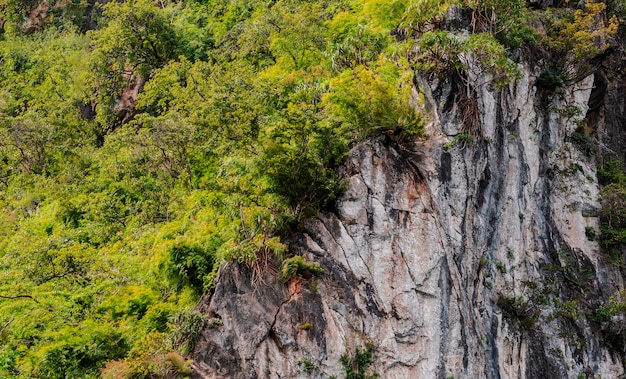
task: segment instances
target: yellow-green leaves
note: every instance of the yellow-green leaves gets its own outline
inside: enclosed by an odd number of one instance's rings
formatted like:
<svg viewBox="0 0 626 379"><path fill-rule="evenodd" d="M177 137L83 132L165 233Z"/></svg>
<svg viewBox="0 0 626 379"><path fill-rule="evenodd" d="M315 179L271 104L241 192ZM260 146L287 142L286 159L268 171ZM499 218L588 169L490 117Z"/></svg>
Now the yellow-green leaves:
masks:
<svg viewBox="0 0 626 379"><path fill-rule="evenodd" d="M480 67L477 68L468 62L465 62L465 69L469 74L469 71L474 70L473 75L476 76L480 74L482 70L492 76L491 80L497 84L507 84L518 78L519 71L515 63L508 58L505 48L492 34L488 33L471 34L462 44L462 54L466 54L476 60ZM479 85L483 83L475 83Z"/></svg>
<svg viewBox="0 0 626 379"><path fill-rule="evenodd" d="M272 9L273 12L277 12L277 21L274 25L270 22L275 27L270 36L270 46L272 50L277 57L284 57L293 70L298 70L308 66L317 64L321 58L321 52L325 45L324 34L322 24L325 19L326 15L320 4L314 3L303 3L296 7L292 6L286 2L275 5Z"/></svg>
<svg viewBox="0 0 626 379"><path fill-rule="evenodd" d="M359 2L363 5L362 11L366 19L370 22L372 26L380 31L389 31L398 26L399 26L406 9L409 2L408 0L364 0Z"/></svg>
<svg viewBox="0 0 626 379"><path fill-rule="evenodd" d="M519 74L516 64L509 59L505 47L490 33L474 33L464 38L460 38L449 32L441 31L432 31L424 34L418 43L419 50L416 59L416 68L439 76L446 72L460 75L467 84L473 88L482 85L493 83L503 85L515 80Z"/></svg>
<svg viewBox="0 0 626 379"><path fill-rule="evenodd" d="M409 134L417 134L421 133L422 123L419 116L411 105L411 86L412 72L398 67L396 63L382 59L377 64L371 67L360 65L344 71L329 82L330 92L324 96L323 101L328 113L334 117L342 126L343 130L354 138L362 138L376 132L387 131L403 131Z"/></svg>
<svg viewBox="0 0 626 379"><path fill-rule="evenodd" d="M410 30L421 31L427 31L433 28L436 23L441 21L445 15L449 7L454 1L428 0L412 0L409 3L405 12L402 17L402 21L401 26Z"/></svg>
<svg viewBox="0 0 626 379"><path fill-rule="evenodd" d="M606 23L603 15L606 8L605 3L592 0L585 1L585 9L579 9L575 11L573 21L564 24L560 32L560 38L562 38L566 49L570 48L574 60L592 57L605 51L609 46L608 41L616 35L619 22L616 16L612 16Z"/></svg>

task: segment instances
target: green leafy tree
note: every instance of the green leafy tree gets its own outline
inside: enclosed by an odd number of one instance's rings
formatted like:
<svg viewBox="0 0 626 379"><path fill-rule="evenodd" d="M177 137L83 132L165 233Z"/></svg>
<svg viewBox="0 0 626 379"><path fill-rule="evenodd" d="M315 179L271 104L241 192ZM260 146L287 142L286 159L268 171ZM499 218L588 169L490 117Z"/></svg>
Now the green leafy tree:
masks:
<svg viewBox="0 0 626 379"><path fill-rule="evenodd" d="M163 66L178 56L178 46L174 29L164 10L157 7L151 0L141 0L118 3L114 1L104 5L104 16L109 19L107 26L100 30L93 32L91 36L94 42L94 50L91 58L93 77L93 83L96 93L98 108L98 120L105 133L115 126L115 107L122 92L148 77L155 69Z"/></svg>
<svg viewBox="0 0 626 379"><path fill-rule="evenodd" d="M412 106L410 72L398 69L397 65L390 61L382 60L372 68L362 65L357 66L353 69L345 70L329 83L330 91L322 97L328 113L341 123L343 130L354 138L362 138L371 134L384 131L396 131L411 135L420 135L423 126L420 117Z"/></svg>
<svg viewBox="0 0 626 379"><path fill-rule="evenodd" d="M269 22L275 29L270 36L270 47L276 56L285 58L293 68L297 70L320 61L322 51L325 46L323 23L328 15L318 3L295 3L283 2L275 5L271 10L275 15Z"/></svg>

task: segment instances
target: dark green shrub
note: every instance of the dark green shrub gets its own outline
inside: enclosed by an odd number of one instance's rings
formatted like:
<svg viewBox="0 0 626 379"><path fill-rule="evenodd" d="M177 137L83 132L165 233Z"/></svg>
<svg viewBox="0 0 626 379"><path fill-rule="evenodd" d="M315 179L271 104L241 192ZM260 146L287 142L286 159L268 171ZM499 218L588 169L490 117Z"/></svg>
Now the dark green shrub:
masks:
<svg viewBox="0 0 626 379"><path fill-rule="evenodd" d="M502 310L506 319L514 325L516 325L525 330L529 330L534 328L539 316L539 313L527 300L520 296L503 296L498 299L497 304Z"/></svg>
<svg viewBox="0 0 626 379"><path fill-rule="evenodd" d="M268 134L267 144L258 162L258 169L265 176L270 191L284 198L294 214L310 215L330 204L343 189L334 169L348 150L348 141L335 130L322 122L323 114L322 99L328 88L323 82L300 82L287 97L290 103L286 110L282 111L280 119Z"/></svg>
<svg viewBox="0 0 626 379"><path fill-rule="evenodd" d="M596 238L596 232L594 228L592 227L585 227L585 234L588 240L590 241L594 241Z"/></svg>
<svg viewBox="0 0 626 379"><path fill-rule="evenodd" d="M626 243L626 176L623 162L619 160L611 160L598 168L597 174L598 182L606 187L601 190L602 202L602 208L600 212L600 243L604 246L610 248L616 248L621 244Z"/></svg>
<svg viewBox="0 0 626 379"><path fill-rule="evenodd" d="M271 191L284 197L289 205L296 214L303 213L307 215L313 214L316 210L324 208L333 201L342 188L336 173L332 167L315 151L307 147L302 149L289 145L275 145L266 150L261 168L268 178Z"/></svg>
<svg viewBox="0 0 626 379"><path fill-rule="evenodd" d="M588 157L590 157L596 153L596 148L595 144L592 139L588 136L581 133L575 132L570 135L569 140L574 145L582 152Z"/></svg>
<svg viewBox="0 0 626 379"><path fill-rule="evenodd" d="M507 47L518 47L527 44L531 44L535 43L538 32L527 24L528 16L528 10L526 6L526 1L520 0L479 0L474 13L474 17L477 21L477 23L485 31L494 34L497 39Z"/></svg>
<svg viewBox="0 0 626 379"><path fill-rule="evenodd" d="M622 300L624 293L623 291L611 297L608 302L597 308L590 316L593 321L600 323L600 327L603 337L603 342L614 351L622 353L626 350L626 334L623 315L626 315L626 303Z"/></svg>
<svg viewBox="0 0 626 379"><path fill-rule="evenodd" d="M311 360L311 359L306 358L297 362L298 366L302 367L301 368L301 372L306 374L310 374L319 371L319 367L314 364Z"/></svg>
<svg viewBox="0 0 626 379"><path fill-rule="evenodd" d="M606 163L598 167L597 176L598 182L602 185L607 185L613 183L620 183L626 181L626 175L624 172L624 165L622 161L618 160L611 160Z"/></svg>
<svg viewBox="0 0 626 379"><path fill-rule="evenodd" d="M563 89L568 81L568 75L564 68L560 66L550 66L545 70L541 73L536 82L537 87L545 91L550 94L559 94L563 93Z"/></svg>
<svg viewBox="0 0 626 379"><path fill-rule="evenodd" d="M180 244L174 246L168 251L169 259L165 266L165 271L178 288L185 285L189 285L201 294L205 286L205 282L208 276L213 270L215 263L215 255L203 247Z"/></svg>
<svg viewBox="0 0 626 379"><path fill-rule="evenodd" d="M363 347L357 346L353 354L347 352L341 356L340 361L346 374L346 379L374 379L379 378L379 374L376 373L372 374L368 374L369 368L373 362L373 344L370 342Z"/></svg>
<svg viewBox="0 0 626 379"><path fill-rule="evenodd" d="M471 147L474 142L474 138L471 134L465 133L462 133L455 135L453 139L443 145L444 152L449 152L453 147L458 146L462 150L467 147Z"/></svg>

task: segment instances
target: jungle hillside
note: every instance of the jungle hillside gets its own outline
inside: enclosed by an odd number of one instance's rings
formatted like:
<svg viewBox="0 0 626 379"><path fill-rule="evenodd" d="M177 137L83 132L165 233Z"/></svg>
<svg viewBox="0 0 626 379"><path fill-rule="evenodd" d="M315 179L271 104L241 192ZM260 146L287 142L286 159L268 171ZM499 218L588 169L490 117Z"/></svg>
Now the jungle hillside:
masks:
<svg viewBox="0 0 626 379"><path fill-rule="evenodd" d="M351 147L375 135L386 134L396 141L427 139L423 96L416 88L416 75L468 77L468 55L495 78L491 86L506 86L516 80L520 59L544 59L547 63L540 84L548 97L588 73L600 57L621 53L622 17L626 16L625 0L575 2L563 0L549 6L522 0L130 0L0 0L0 378L143 378L186 377L192 372L187 357L204 329L220 323L193 310L201 296L211 293L220 263L233 260L263 271L268 256L283 264L276 274L286 279L299 270L315 271L318 266L290 253L283 240L307 219L332 208L334 199L346 189L336 171ZM606 167L606 199L613 199L601 237L607 250L626 244L625 182L622 164L617 159ZM450 7L462 8L471 18L472 31L463 37L440 28ZM468 112L464 139L480 138Z"/></svg>

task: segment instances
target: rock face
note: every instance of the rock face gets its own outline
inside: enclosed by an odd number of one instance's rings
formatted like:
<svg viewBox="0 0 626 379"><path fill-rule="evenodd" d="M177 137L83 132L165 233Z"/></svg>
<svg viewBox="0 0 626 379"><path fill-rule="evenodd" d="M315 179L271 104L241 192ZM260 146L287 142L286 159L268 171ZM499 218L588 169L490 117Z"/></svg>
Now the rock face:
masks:
<svg viewBox="0 0 626 379"><path fill-rule="evenodd" d="M222 327L206 330L193 355L196 378L312 378L346 377L341 357L371 347L374 362L363 365L368 374L379 373L381 378L617 378L624 374L623 359L604 344L600 328L587 315L624 286L619 270L604 259L596 242L587 237L592 230L598 233L599 188L596 179L596 159L573 141L572 134L584 121L590 97L596 109L599 103L592 75L565 90L564 94L550 97L536 88L537 69L520 66L522 77L506 89L496 89L487 84L475 87L473 96L481 130L474 139L462 133L461 111L454 83L447 81L418 81L431 117L426 141L398 141L388 136L373 138L352 149L340 173L349 184L347 191L337 202L335 211L323 214L306 224L306 230L287 241L291 251L321 265L327 272L317 277L295 277L287 283L278 282L270 270L254 270L231 262L221 267L214 295L200 304L201 310L222 320ZM606 102L622 98L618 107L598 106L595 129L599 136L623 135L623 97L616 96L623 90L621 83L608 83Z"/></svg>

